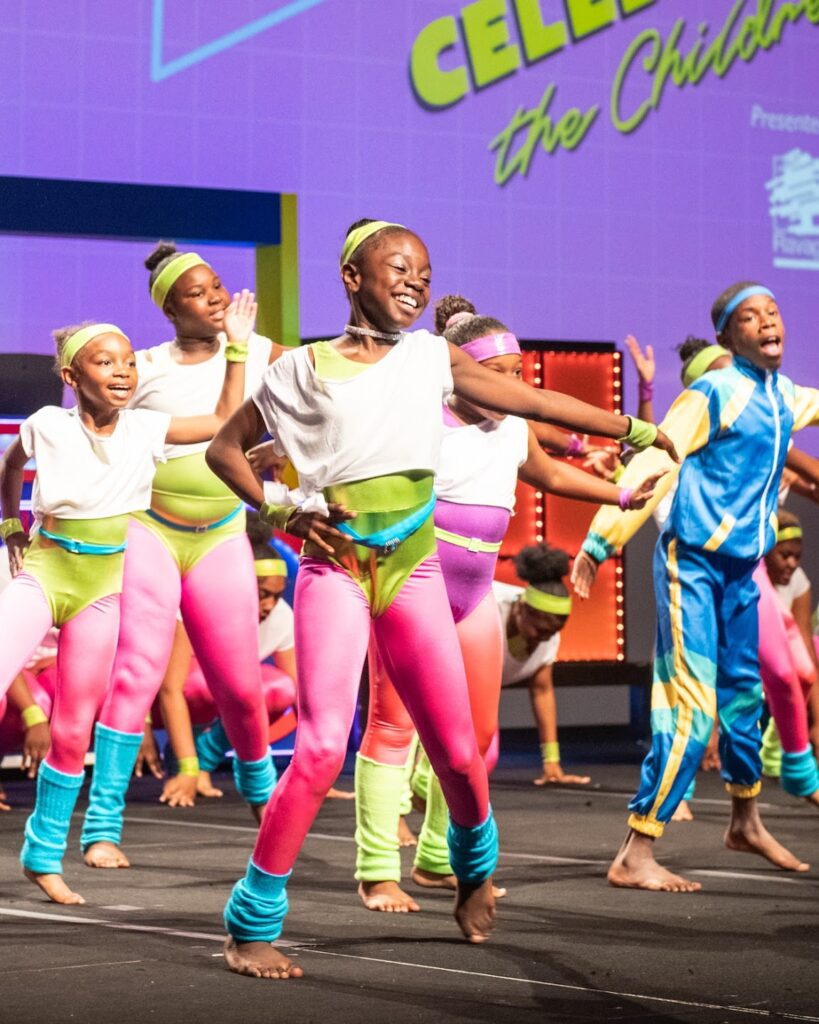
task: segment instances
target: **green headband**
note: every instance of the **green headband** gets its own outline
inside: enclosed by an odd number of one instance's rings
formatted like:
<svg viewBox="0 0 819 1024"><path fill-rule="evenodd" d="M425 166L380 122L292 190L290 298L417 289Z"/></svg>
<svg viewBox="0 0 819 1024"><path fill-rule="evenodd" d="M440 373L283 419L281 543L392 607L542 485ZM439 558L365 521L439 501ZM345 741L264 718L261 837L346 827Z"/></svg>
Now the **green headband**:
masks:
<svg viewBox="0 0 819 1024"><path fill-rule="evenodd" d="M788 526L777 531L776 538L776 543L784 542L790 540L801 539L803 536L803 530L801 526Z"/></svg>
<svg viewBox="0 0 819 1024"><path fill-rule="evenodd" d="M256 559L254 563L255 569L255 573L257 577L280 576L285 578L288 574L288 570L286 562L283 559L273 558Z"/></svg>
<svg viewBox="0 0 819 1024"><path fill-rule="evenodd" d="M692 357L684 366L682 372L682 380L685 387L689 386L703 375L718 358L732 355L724 346L713 344L702 349Z"/></svg>
<svg viewBox="0 0 819 1024"><path fill-rule="evenodd" d="M359 246L376 233L387 227L392 227L404 229L404 225L385 221L377 220L354 229L346 237L340 256L340 266L344 266Z"/></svg>
<svg viewBox="0 0 819 1024"><path fill-rule="evenodd" d="M118 334L131 343L122 330L115 325L107 323L89 325L78 330L68 338L60 353L60 365L62 369L70 366L80 349L96 337L109 333Z"/></svg>
<svg viewBox="0 0 819 1024"><path fill-rule="evenodd" d="M173 286L183 273L195 266L202 265L211 269L209 264L198 254L189 251L174 257L163 269L158 275L151 286L150 293L153 301L162 310L168 295Z"/></svg>
<svg viewBox="0 0 819 1024"><path fill-rule="evenodd" d="M570 595L558 595L544 592L532 586L528 586L522 596L523 602L538 611L564 616L569 616L573 603Z"/></svg>

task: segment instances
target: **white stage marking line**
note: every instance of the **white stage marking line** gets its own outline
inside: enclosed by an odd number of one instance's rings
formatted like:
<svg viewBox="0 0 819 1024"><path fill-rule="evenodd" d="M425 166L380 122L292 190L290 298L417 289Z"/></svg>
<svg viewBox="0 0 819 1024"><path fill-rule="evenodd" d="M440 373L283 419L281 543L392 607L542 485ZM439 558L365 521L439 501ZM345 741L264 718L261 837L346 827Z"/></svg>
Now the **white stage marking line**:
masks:
<svg viewBox="0 0 819 1024"><path fill-rule="evenodd" d="M563 865L569 866L576 865L586 865L595 866L606 865L610 863L610 859L594 859L567 857L554 855L537 855L533 854L509 852L501 850L499 853L499 858L512 858L546 863L558 866Z"/></svg>
<svg viewBox="0 0 819 1024"><path fill-rule="evenodd" d="M557 989L576 992L633 999L698 1009L711 1009L719 1011L752 1015L761 1017L793 1020L819 1024L819 1017L799 1015L777 1010L762 1010L758 1008L690 1001L630 992L602 989L480 972L364 956L353 954L345 954L312 948L305 951L314 954L365 961L446 973Z"/></svg>
<svg viewBox="0 0 819 1024"><path fill-rule="evenodd" d="M123 820L127 822L155 824L178 827L220 830L227 831L258 834L258 827L228 825L185 821L143 816L130 816L126 815ZM356 842L354 837L320 833L310 831L306 838L352 843Z"/></svg>
<svg viewBox="0 0 819 1024"><path fill-rule="evenodd" d="M120 961L91 963L50 967L11 969L3 969L3 976L9 975L27 973L51 972L77 969L128 965L139 964L152 961L136 960L129 960L125 961Z"/></svg>
<svg viewBox="0 0 819 1024"><path fill-rule="evenodd" d="M608 797L629 801L634 795L634 791L627 792L598 790L585 787L552 786L550 787L542 787L546 792L563 795ZM730 807L730 798L727 793L725 799L694 797L688 802L693 805L709 805L721 807ZM761 810L794 810L795 807L784 805L777 805L759 801L756 806ZM504 787L510 789L518 787L507 783Z"/></svg>
<svg viewBox="0 0 819 1024"><path fill-rule="evenodd" d="M689 1001L645 994L603 989L451 968L351 954L346 954L318 949L305 942L284 942L278 939L276 946L302 952L417 969L556 989L595 995L604 995L699 1009L709 1009L768 1018L777 1018L819 1024L819 1017L794 1014L778 1010L766 1010L750 1007ZM56 923L94 924L117 930L149 932L176 937L197 938L223 942L225 936L210 933L186 932L160 927L125 925L97 919L49 914L0 908L0 915L50 921Z"/></svg>
<svg viewBox="0 0 819 1024"><path fill-rule="evenodd" d="M693 869L684 873L713 877L744 880L763 881L802 885L806 881L816 880L811 878L805 873L791 873L787 875L768 875L710 869Z"/></svg>

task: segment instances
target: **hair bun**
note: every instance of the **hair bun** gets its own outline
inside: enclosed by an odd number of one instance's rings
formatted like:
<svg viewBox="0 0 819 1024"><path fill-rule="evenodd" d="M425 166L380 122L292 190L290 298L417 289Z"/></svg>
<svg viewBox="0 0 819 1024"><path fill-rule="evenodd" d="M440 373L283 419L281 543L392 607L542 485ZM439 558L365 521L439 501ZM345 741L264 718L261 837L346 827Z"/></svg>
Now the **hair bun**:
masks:
<svg viewBox="0 0 819 1024"><path fill-rule="evenodd" d="M144 260L144 266L151 272L164 260L178 252L177 248L174 242L160 241L155 248Z"/></svg>
<svg viewBox="0 0 819 1024"><path fill-rule="evenodd" d="M476 309L472 302L463 296L454 294L450 294L443 297L435 303L435 326L437 334L443 334L449 325L449 321L457 314L464 313L476 316Z"/></svg>

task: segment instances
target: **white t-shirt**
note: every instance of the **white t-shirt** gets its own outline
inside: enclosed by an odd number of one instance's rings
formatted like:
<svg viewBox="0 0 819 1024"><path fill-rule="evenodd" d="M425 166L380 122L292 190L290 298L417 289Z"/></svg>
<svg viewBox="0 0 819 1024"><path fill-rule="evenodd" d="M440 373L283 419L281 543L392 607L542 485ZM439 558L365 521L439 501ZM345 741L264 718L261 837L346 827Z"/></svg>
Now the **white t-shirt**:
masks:
<svg viewBox="0 0 819 1024"><path fill-rule="evenodd" d="M788 611L791 611L794 601L808 592L811 588L810 581L803 569L799 566L796 567L788 584L775 586L775 590L780 601Z"/></svg>
<svg viewBox="0 0 819 1024"><path fill-rule="evenodd" d="M505 687L529 679L543 666L553 664L557 658L560 642L560 633L556 633L552 637L538 645L532 653L523 661L514 658L509 651L506 641L506 631L512 607L524 592L524 588L494 581L492 587L500 612L504 642L504 659L501 685Z"/></svg>
<svg viewBox="0 0 819 1024"><path fill-rule="evenodd" d="M511 512L514 508L518 468L527 460L529 430L527 422L519 417L507 416L499 421L487 419L472 425L455 425L445 411L443 434L439 466L435 482L435 492L440 499L458 504L491 506L506 508Z"/></svg>
<svg viewBox="0 0 819 1024"><path fill-rule="evenodd" d="M293 649L295 643L294 638L294 615L292 609L283 598L279 598L273 609L266 619L259 623L258 637L259 643L259 660L262 661L278 652Z"/></svg>
<svg viewBox="0 0 819 1024"><path fill-rule="evenodd" d="M308 346L285 353L266 370L262 384L253 396L279 455L288 455L299 473L300 501L306 508L325 508L320 492L327 486L413 470L427 470L434 473L438 466L442 431L441 407L453 390L448 343L442 338L423 330L403 334L384 358L348 380L322 380L314 369Z"/></svg>
<svg viewBox="0 0 819 1024"><path fill-rule="evenodd" d="M181 417L207 415L214 411L223 386L226 366L224 355L226 336L221 334L219 352L203 362L182 364L173 359L174 341L135 352L138 372L138 384L129 407L155 410ZM258 387L269 361L272 345L270 340L254 333L249 338L248 358L245 367L244 398L249 397ZM190 445L168 445L166 451L166 458L171 459L206 450L208 441Z"/></svg>
<svg viewBox="0 0 819 1024"><path fill-rule="evenodd" d="M38 523L47 515L69 519L100 519L147 509L150 505L152 483L157 463L165 461L164 444L171 417L165 413L128 409L120 411L115 429L111 435L102 437L87 430L82 422L77 408L69 409L46 405L21 424L20 437L25 453L35 459L37 468L32 497L32 510Z"/></svg>

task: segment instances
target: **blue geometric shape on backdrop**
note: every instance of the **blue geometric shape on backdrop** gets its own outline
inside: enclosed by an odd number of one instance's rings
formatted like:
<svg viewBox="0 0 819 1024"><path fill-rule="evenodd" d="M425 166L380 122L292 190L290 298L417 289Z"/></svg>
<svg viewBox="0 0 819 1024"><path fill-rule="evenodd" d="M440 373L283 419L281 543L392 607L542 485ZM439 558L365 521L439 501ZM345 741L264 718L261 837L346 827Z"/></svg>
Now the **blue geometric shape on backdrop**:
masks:
<svg viewBox="0 0 819 1024"><path fill-rule="evenodd" d="M163 61L162 56L164 29L165 0L153 0L152 19L150 74L152 81L160 81L204 61L281 23L325 1L323 0L290 0L278 6L267 14L235 30L168 62Z"/></svg>

